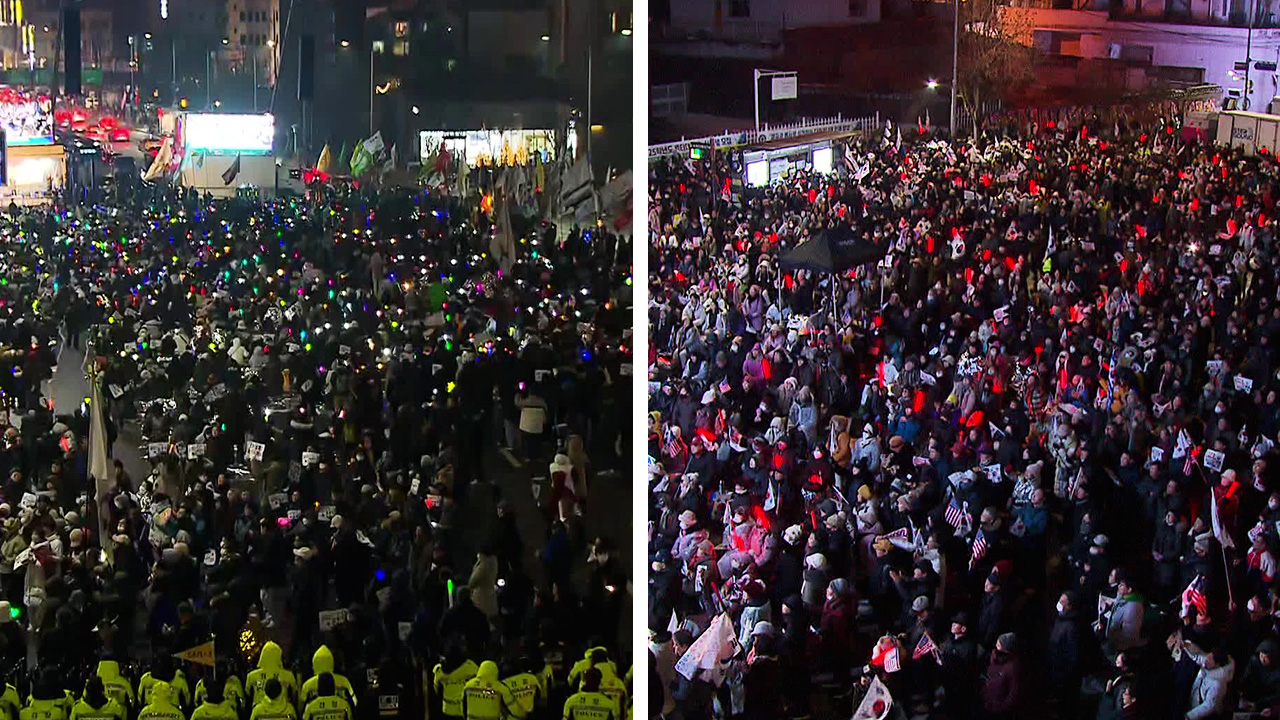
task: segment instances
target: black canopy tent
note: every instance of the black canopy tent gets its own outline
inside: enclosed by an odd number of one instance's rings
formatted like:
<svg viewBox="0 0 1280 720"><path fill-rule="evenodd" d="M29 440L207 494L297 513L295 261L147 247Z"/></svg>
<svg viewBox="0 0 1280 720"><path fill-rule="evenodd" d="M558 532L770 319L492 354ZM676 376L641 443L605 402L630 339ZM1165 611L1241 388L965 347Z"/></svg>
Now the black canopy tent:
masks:
<svg viewBox="0 0 1280 720"><path fill-rule="evenodd" d="M780 264L783 269L795 270L800 269L824 273L842 272L851 268L876 262L884 257L886 250L859 238L847 227L839 227L825 230L789 251L780 258Z"/></svg>

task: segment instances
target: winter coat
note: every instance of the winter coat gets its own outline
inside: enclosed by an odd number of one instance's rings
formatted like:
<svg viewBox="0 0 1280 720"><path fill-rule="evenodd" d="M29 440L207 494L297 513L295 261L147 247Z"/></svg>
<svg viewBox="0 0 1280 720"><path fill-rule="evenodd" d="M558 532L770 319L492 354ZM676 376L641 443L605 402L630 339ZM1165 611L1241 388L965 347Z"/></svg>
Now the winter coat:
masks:
<svg viewBox="0 0 1280 720"><path fill-rule="evenodd" d="M1190 708L1186 715L1186 720L1206 720L1226 711L1229 685L1234 676L1235 668L1234 660L1229 658L1225 665L1212 669L1204 668L1205 655L1190 646L1187 651L1191 658L1201 666L1193 684L1190 697Z"/></svg>
<svg viewBox="0 0 1280 720"><path fill-rule="evenodd" d="M1082 675L1082 643L1083 633L1079 616L1076 610L1072 610L1058 616L1053 625L1046 650L1046 682L1049 688L1066 697L1078 694Z"/></svg>
<svg viewBox="0 0 1280 720"><path fill-rule="evenodd" d="M492 621L498 616L498 610L496 584L498 577L498 568L496 556L478 555L468 582L476 606Z"/></svg>
<svg viewBox="0 0 1280 720"><path fill-rule="evenodd" d="M1106 628L1106 639L1115 651L1121 652L1145 643L1141 635L1144 616L1144 608L1141 596L1134 592L1122 598L1118 598Z"/></svg>
<svg viewBox="0 0 1280 720"><path fill-rule="evenodd" d="M1021 705L1020 685L1021 681L1021 666L1016 654L1012 654L994 651L990 660L987 679L982 688L983 707L988 713L1010 714L1018 711Z"/></svg>

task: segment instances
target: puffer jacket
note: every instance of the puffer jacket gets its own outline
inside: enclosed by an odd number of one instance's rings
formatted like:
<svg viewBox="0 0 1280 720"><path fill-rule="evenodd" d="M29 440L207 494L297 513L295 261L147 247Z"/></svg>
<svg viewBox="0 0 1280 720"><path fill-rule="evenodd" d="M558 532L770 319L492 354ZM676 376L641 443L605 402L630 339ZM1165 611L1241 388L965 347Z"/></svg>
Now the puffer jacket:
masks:
<svg viewBox="0 0 1280 720"><path fill-rule="evenodd" d="M1193 684L1190 699L1190 708L1186 715L1186 720L1204 720L1218 715L1226 710L1229 686L1234 676L1235 668L1234 660L1229 658L1225 665L1211 669L1204 668L1205 655L1194 647L1187 650L1192 659L1201 666Z"/></svg>

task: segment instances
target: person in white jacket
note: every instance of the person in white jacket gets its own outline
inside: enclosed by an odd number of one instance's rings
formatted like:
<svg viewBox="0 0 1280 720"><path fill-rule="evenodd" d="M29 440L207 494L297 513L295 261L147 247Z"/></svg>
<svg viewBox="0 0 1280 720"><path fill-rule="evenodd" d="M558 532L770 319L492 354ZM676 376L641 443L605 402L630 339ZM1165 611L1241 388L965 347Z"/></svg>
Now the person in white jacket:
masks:
<svg viewBox="0 0 1280 720"><path fill-rule="evenodd" d="M1234 662L1224 649L1218 648L1211 652L1205 652L1190 641L1184 641L1184 650L1201 668L1196 677L1192 687L1188 711L1185 716L1186 720L1204 720L1219 715L1227 710L1228 687L1234 676L1235 666Z"/></svg>

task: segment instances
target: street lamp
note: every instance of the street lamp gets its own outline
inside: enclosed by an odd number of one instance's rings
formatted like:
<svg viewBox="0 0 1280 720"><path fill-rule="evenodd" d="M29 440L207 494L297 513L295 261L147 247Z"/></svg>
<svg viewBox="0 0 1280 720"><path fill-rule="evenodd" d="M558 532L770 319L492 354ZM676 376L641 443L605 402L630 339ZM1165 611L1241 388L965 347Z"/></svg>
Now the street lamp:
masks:
<svg viewBox="0 0 1280 720"><path fill-rule="evenodd" d="M625 28L620 31L621 35L625 37L630 37L633 32L631 28Z"/></svg>
<svg viewBox="0 0 1280 720"><path fill-rule="evenodd" d="M550 40L550 36L546 34L545 34L540 37L541 42L549 42Z"/></svg>
<svg viewBox="0 0 1280 720"><path fill-rule="evenodd" d="M930 78L926 83L926 88L931 91L936 90L939 86L938 80Z"/></svg>
<svg viewBox="0 0 1280 720"><path fill-rule="evenodd" d="M421 112L419 106L415 105L413 105L411 109L412 114L417 115Z"/></svg>
<svg viewBox="0 0 1280 720"><path fill-rule="evenodd" d="M350 42L347 40L342 40L340 43L341 47L346 48L350 46Z"/></svg>

